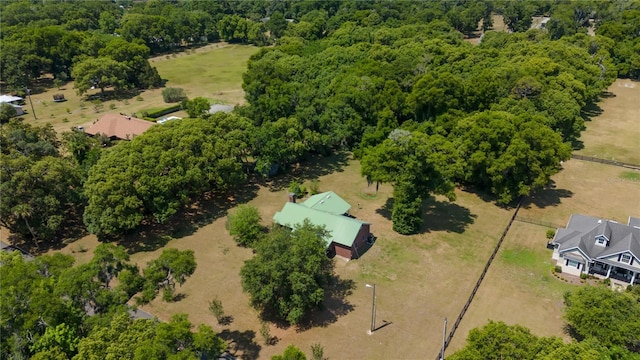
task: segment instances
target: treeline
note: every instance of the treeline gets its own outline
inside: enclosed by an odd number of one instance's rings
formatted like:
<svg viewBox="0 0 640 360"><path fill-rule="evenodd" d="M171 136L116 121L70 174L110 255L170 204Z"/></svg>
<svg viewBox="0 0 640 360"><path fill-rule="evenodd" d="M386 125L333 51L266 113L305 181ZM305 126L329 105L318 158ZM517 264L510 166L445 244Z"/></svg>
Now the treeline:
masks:
<svg viewBox="0 0 640 360"><path fill-rule="evenodd" d="M146 134L101 153L100 140L90 140L77 133L67 134L63 143L74 159L62 159L59 142L48 130L36 129L17 122L3 127L3 191L18 195L0 206L3 224L13 231L36 240L53 240L70 220L82 214L88 230L103 237L118 236L148 222L165 222L182 207L209 191L238 186L253 169L265 175L302 159L309 153L329 153L338 148L351 149L363 162L363 173L369 180L394 184L393 229L406 235L420 230L422 201L430 194L443 194L452 199L454 185L470 186L493 196L502 205L545 186L568 157L584 126L584 111L617 76L616 47L609 37L579 33L554 40L548 31L534 30L514 34L487 32L478 46L467 43L451 23L454 14L468 8L479 15L491 9L504 12L512 3L500 3L396 2L357 2L311 2L328 8L301 11L287 1L284 8L271 8L270 20L287 22L286 28L271 29L279 38L276 47L264 48L251 58L243 83L248 105L240 108L237 115L221 115L205 121L189 120L152 129ZM152 51L146 45L110 35L72 30L61 34L73 34L93 51L91 55L64 56L65 59L84 59L72 69L81 92L91 86L113 86L134 81L141 85L160 79L145 59ZM123 6L127 14L160 14L214 3L188 2L170 3L154 1ZM264 17L248 2L232 2L223 16ZM38 23L35 19L17 22L9 11L8 25ZM104 67L115 70L114 78L98 73ZM24 34L34 33L47 27L26 27ZM284 20L295 13L301 20L293 24ZM635 11L633 3L622 6L622 13ZM620 24L626 30L634 28L632 20ZM65 71L64 62L55 62L58 71ZM81 69L99 74L81 77ZM53 51L51 46L37 46L43 51ZM38 175L51 167L48 178ZM107 36L109 42L92 41Z"/></svg>
<svg viewBox="0 0 640 360"><path fill-rule="evenodd" d="M196 268L194 253L190 250L180 251L173 249L164 250L158 258L148 262L143 272L131 262L125 249L111 244L101 244L95 250L93 258L87 263L73 266L74 260L71 256L58 253L26 260L19 251L0 253L0 329L3 335L0 341L0 357L4 359L73 359L122 358L130 359L167 358L173 356L184 358L216 358L225 348L224 342L218 338L210 327L201 325L195 333L186 315L175 315L168 323L161 323L157 320L131 320L131 308L126 303L132 298L138 303L146 303L154 299L161 290L166 301L173 301L175 284L183 284Z"/></svg>
<svg viewBox="0 0 640 360"><path fill-rule="evenodd" d="M572 143L576 142L584 125L584 111L617 76L616 67L610 58L611 44L608 38L579 34L553 41L542 29L513 34L488 32L478 47L463 41L461 34L444 21L433 21L427 25L369 26L347 21L329 37L312 41L298 37L283 36L278 47L262 50L250 60L243 84L248 104L241 112L263 128L284 127L309 151L328 152L337 147L350 147L363 162L363 174L372 180L395 184L393 216L394 230L406 234L417 232L421 224L421 201L430 193L450 194L454 183L477 188L494 195L499 203L507 204L519 197L547 185L551 176L559 171L561 162L569 158ZM271 162L287 162L293 155L276 148L263 147L258 161L266 158Z"/></svg>
<svg viewBox="0 0 640 360"><path fill-rule="evenodd" d="M638 2L612 2L590 1L559 2L541 1L434 1L412 2L380 1L285 1L265 0L243 1L187 1L159 0L140 2L126 0L110 1L58 1L34 2L27 0L12 0L0 2L2 32L0 38L2 66L0 76L6 87L13 90L23 89L43 74L50 74L62 81L75 77L71 70L85 58L111 57L98 52L115 38L126 41L133 47L143 45L148 49L137 53L145 59L150 55L173 51L182 47L222 40L261 46L273 43L286 43L281 37L300 38L308 41L331 37L337 32L348 30L342 26L349 23L359 28L376 27L396 28L408 24L427 24L437 20L445 22L457 32L468 35L479 29L486 30L493 26L492 13L502 14L505 23L512 32L526 32L531 25L532 16L553 15L547 27L550 38L554 39L586 32L592 21L596 25L597 33L615 41L609 45L611 55L617 63L620 75L638 78L640 63L637 16L639 9ZM131 87L145 88L159 85L159 79L152 69L146 68L138 81L114 81L114 85L127 84ZM119 62L133 61L133 55L123 59L112 59ZM129 67L128 72L139 73L141 69Z"/></svg>

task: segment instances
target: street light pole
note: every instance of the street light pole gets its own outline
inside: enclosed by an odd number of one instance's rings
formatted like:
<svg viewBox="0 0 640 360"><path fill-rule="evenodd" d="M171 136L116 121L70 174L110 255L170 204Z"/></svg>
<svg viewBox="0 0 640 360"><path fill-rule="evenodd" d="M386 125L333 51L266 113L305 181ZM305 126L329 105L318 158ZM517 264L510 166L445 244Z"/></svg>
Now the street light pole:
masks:
<svg viewBox="0 0 640 360"><path fill-rule="evenodd" d="M440 360L445 360L446 337L447 319L446 316L444 319L443 336L442 346Z"/></svg>
<svg viewBox="0 0 640 360"><path fill-rule="evenodd" d="M372 285L366 284L366 287L371 288L373 288L372 312L371 328L368 332L369 336L370 335L375 331L375 327L376 307L376 285L374 284Z"/></svg>
<svg viewBox="0 0 640 360"><path fill-rule="evenodd" d="M36 114L34 109L32 101L30 95L31 90L30 89L25 87L25 90L29 100L31 107L33 115L35 120L37 120Z"/></svg>

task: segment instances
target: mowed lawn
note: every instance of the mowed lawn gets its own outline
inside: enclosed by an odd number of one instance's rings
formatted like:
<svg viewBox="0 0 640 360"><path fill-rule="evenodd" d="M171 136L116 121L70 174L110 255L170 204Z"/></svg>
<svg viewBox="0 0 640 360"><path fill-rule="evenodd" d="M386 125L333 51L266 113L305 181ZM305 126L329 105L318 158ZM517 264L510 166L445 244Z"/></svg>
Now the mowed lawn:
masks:
<svg viewBox="0 0 640 360"><path fill-rule="evenodd" d="M586 122L586 129L580 138L585 148L576 153L583 155L635 164L640 164L640 116L638 112L640 95L640 82L624 79L617 79L608 89L609 97L603 99L598 105L603 112L599 115Z"/></svg>
<svg viewBox="0 0 640 360"><path fill-rule="evenodd" d="M246 70L248 58L260 49L254 46L232 45L224 43L217 43L186 52L160 56L150 59L151 65L157 68L161 77L166 80L166 87L179 87L184 88L189 98L204 97L212 102L233 105L244 103L244 93L242 89L242 75ZM136 113L139 117L142 111L147 111L160 109L173 105L163 102L162 89L143 90L139 95L121 99L102 101L98 109L86 96L99 93L98 89L79 97L72 82L63 85L60 89L54 88L31 96L37 119L35 121L28 98L24 107L28 112L24 117L28 123L39 125L51 123L57 131L65 131L75 126L89 124L108 112L124 113L129 114ZM58 103L53 102L53 94L64 94L67 101ZM178 112L176 116L186 116L185 112Z"/></svg>

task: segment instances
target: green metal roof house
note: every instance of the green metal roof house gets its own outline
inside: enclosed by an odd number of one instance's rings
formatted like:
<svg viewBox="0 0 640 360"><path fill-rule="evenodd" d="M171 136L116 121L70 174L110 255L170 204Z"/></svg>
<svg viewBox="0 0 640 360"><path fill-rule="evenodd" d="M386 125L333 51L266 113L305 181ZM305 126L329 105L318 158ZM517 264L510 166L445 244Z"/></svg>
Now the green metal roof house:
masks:
<svg viewBox="0 0 640 360"><path fill-rule="evenodd" d="M274 215L274 220L277 224L291 228L296 225L302 224L307 218L313 225L324 226L330 234L325 240L327 244L327 249L332 253L350 259L360 257L359 250L368 247L367 242L370 237L370 224L344 215L348 212L351 206L334 192L331 191L315 195L300 204L291 201L286 203L282 209Z"/></svg>

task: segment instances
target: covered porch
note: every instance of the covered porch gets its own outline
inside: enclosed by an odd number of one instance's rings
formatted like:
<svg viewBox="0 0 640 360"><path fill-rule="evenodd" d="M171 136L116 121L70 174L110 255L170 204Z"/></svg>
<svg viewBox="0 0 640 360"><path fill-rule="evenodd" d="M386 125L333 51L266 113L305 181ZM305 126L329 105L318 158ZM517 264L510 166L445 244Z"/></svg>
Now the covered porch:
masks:
<svg viewBox="0 0 640 360"><path fill-rule="evenodd" d="M588 273L595 276L603 278L609 278L628 283L632 285L636 284L640 284L640 273L634 269L626 268L617 264L615 265L607 261L595 261L589 264L589 268Z"/></svg>

